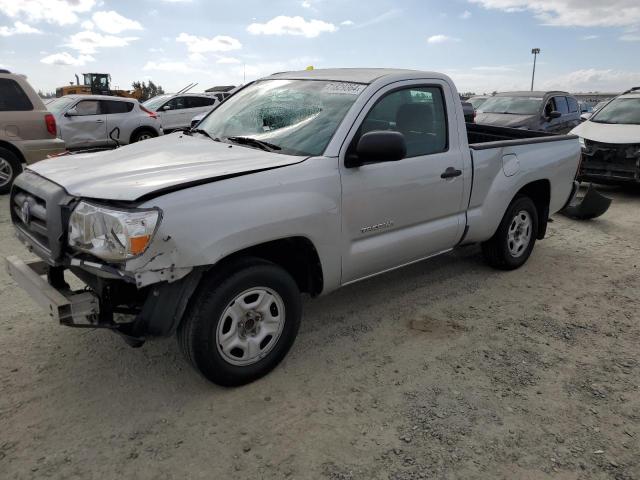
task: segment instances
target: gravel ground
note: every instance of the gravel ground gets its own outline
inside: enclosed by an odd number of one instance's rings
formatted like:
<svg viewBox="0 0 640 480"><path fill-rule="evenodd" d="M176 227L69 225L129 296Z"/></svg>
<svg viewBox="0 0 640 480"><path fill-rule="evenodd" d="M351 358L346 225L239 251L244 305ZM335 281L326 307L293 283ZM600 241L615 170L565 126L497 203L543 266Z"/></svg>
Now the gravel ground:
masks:
<svg viewBox="0 0 640 480"><path fill-rule="evenodd" d="M150 342L136 351L108 332L74 330L54 325L1 270L0 283L0 478L134 478L167 479L285 478L370 479L473 478L640 479L640 313L640 190L607 189L615 201L607 215L593 222L576 222L557 215L546 240L538 243L530 261L517 272L495 272L484 265L478 248L471 247L379 277L305 303L305 316L297 342L281 366L265 378L243 388L225 389L206 383L184 362L173 339ZM8 198L0 198L0 256L27 253L13 236L7 212Z"/></svg>

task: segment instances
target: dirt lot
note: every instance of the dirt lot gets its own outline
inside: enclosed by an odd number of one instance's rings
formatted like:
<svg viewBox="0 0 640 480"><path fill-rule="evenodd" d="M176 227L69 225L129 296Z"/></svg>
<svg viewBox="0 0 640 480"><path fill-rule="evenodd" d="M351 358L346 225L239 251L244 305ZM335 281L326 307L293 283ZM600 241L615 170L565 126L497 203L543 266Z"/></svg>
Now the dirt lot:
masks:
<svg viewBox="0 0 640 480"><path fill-rule="evenodd" d="M596 221L582 224L557 215L546 240L538 244L529 263L517 272L503 273L486 268L475 246L371 280L305 304L306 315L296 344L285 362L267 377L244 388L222 389L204 382L183 360L173 339L152 342L135 351L110 333L74 330L54 325L1 270L0 284L0 478L208 478L297 478L360 479L474 478L640 479L640 191L609 189L616 201L607 215ZM26 253L11 232L6 197L0 199L0 256Z"/></svg>

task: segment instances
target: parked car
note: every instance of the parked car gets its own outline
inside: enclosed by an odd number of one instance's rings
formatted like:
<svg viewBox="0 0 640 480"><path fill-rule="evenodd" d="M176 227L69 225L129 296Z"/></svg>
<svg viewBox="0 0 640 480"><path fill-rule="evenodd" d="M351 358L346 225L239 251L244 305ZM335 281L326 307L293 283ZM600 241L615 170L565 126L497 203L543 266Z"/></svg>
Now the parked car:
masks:
<svg viewBox="0 0 640 480"><path fill-rule="evenodd" d="M12 220L18 236L43 261L26 264L16 257L7 258L10 275L64 325L108 328L123 335L132 345L140 345L145 339L176 334L185 356L206 378L223 385L241 385L265 375L280 362L294 342L302 316L301 292L316 296L393 269L449 251L460 245L480 243L487 262L498 269L509 270L522 266L546 231L548 217L570 202L581 151L577 137L470 124L465 124L457 91L449 76L431 72L375 69L338 69L279 73L251 83L224 102L199 124L200 131L162 137L112 151L63 157L32 166L16 180L12 195ZM71 292L62 275L69 269L89 287ZM129 315L114 321L113 311Z"/></svg>
<svg viewBox="0 0 640 480"><path fill-rule="evenodd" d="M472 107L473 105L474 110L478 110L487 99L491 98L491 96L485 95L477 95L479 96L474 96L467 99L467 102L471 103Z"/></svg>
<svg viewBox="0 0 640 480"><path fill-rule="evenodd" d="M56 122L54 116L49 113L40 98L29 84L25 76L11 73L3 68L0 72L0 194L8 193L15 178L23 170L23 164L31 164L45 158L49 155L63 152L65 147L64 142L56 137Z"/></svg>
<svg viewBox="0 0 640 480"><path fill-rule="evenodd" d="M554 133L566 133L580 123L580 114L577 100L568 93L556 91L544 92L511 92L499 93L489 98L481 105L476 113L476 123L514 128L543 131Z"/></svg>
<svg viewBox="0 0 640 480"><path fill-rule="evenodd" d="M144 107L150 110L157 112L161 120L165 132L169 132L181 128L189 128L193 117L201 113L206 113L216 106L220 101L215 93L205 93L201 94L193 93L183 93L178 95L169 94L156 96L143 103Z"/></svg>
<svg viewBox="0 0 640 480"><path fill-rule="evenodd" d="M56 116L58 129L58 136L63 139L68 149L114 146L112 136L117 139L117 143L123 145L149 139L163 134L161 123L156 113L147 109L134 99L113 96L97 95L67 95L56 99L47 105L48 110ZM111 133L117 128L116 134Z"/></svg>
<svg viewBox="0 0 640 480"><path fill-rule="evenodd" d="M216 97L220 101L215 103L213 107L209 110L200 113L196 115L191 119L190 126L191 128L195 128L196 125L211 111L215 108L222 102L228 98L241 88L241 86L235 87L229 86L227 91L221 92L214 90L206 90Z"/></svg>
<svg viewBox="0 0 640 480"><path fill-rule="evenodd" d="M628 91L608 102L597 111L586 121L574 129L571 133L579 136L583 151L581 167L579 174L581 179L603 183L633 183L640 184L640 86Z"/></svg>

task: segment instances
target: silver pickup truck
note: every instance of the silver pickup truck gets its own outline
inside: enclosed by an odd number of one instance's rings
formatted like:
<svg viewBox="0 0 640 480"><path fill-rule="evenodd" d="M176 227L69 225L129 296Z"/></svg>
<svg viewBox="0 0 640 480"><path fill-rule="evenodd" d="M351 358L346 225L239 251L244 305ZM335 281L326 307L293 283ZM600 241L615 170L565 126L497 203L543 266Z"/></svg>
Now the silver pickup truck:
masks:
<svg viewBox="0 0 640 480"><path fill-rule="evenodd" d="M499 269L516 269L526 262L537 240L544 238L549 215L563 208L574 196L581 149L577 137L466 124L456 88L447 76L431 72L373 69L341 69L280 73L248 84L209 114L194 129L100 153L63 156L33 165L16 179L11 195L11 216L18 236L41 260L24 262L14 256L7 259L9 274L63 325L112 329L136 347L148 338L175 335L186 357L207 379L222 385L239 385L255 380L273 369L292 346L303 314L300 294L323 295L343 286L470 244L480 244L488 263ZM69 271L87 286L73 290L67 282Z"/></svg>

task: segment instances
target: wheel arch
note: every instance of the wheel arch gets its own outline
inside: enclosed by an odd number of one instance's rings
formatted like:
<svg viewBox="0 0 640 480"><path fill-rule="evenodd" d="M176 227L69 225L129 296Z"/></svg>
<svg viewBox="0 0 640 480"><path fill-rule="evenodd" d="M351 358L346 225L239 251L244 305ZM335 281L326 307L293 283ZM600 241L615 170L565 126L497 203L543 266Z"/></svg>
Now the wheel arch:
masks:
<svg viewBox="0 0 640 480"><path fill-rule="evenodd" d="M16 146L11 143L6 141L0 140L0 148L4 148L10 151L16 155L22 164L26 163L25 157L22 153Z"/></svg>
<svg viewBox="0 0 640 480"><path fill-rule="evenodd" d="M155 136L159 136L159 132L153 127L147 125L143 125L135 128L132 132L129 139L129 143L133 143L132 139L133 140L135 136L143 131L147 131L152 132Z"/></svg>
<svg viewBox="0 0 640 480"><path fill-rule="evenodd" d="M536 237L539 241L545 237L548 224L549 210L551 194L551 182L547 179L540 179L531 182L522 187L515 195L514 199L518 196L527 196L534 202L538 215L538 229Z"/></svg>

